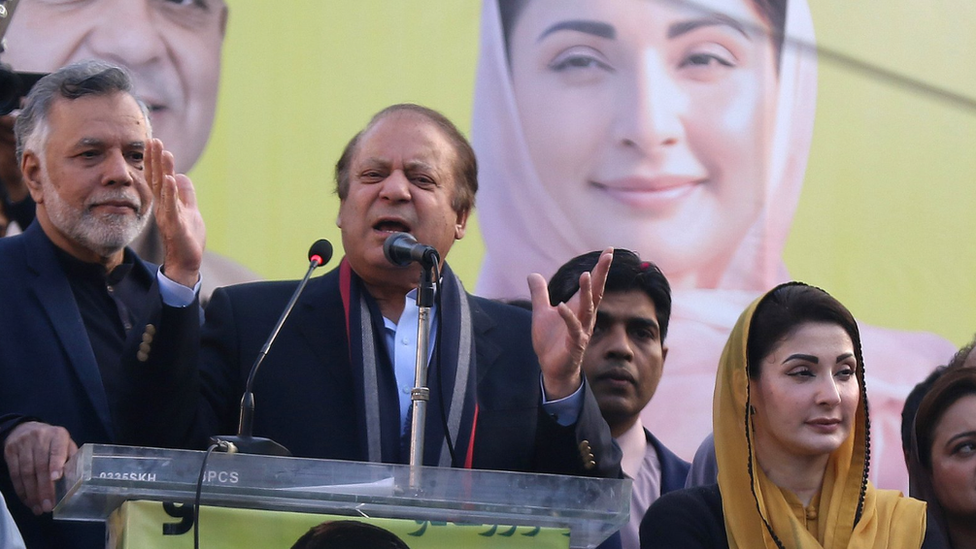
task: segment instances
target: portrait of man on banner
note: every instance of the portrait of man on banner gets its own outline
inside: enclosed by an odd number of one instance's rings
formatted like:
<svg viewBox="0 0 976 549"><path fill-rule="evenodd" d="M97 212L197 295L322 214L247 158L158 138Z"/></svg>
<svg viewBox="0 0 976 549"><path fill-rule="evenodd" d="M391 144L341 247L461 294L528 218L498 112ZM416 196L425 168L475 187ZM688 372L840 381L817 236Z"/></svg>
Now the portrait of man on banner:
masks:
<svg viewBox="0 0 976 549"><path fill-rule="evenodd" d="M0 60L14 70L32 73L49 73L76 61L97 59L125 66L133 75L137 94L149 108L154 132L175 155L177 173L189 172L203 153L210 136L214 120L221 68L221 56L228 18L228 8L223 0L205 0L183 3L148 0L98 0L70 3L41 0L22 0L16 7L5 37L6 46ZM257 275L243 265L207 250L203 267L203 297L206 302L214 287L258 279ZM161 262L162 245L151 223L133 246L141 256L153 262ZM19 172L0 165L0 177L9 199L28 201L26 189L16 176ZM5 132L12 134L13 115L0 118L0 147Z"/></svg>

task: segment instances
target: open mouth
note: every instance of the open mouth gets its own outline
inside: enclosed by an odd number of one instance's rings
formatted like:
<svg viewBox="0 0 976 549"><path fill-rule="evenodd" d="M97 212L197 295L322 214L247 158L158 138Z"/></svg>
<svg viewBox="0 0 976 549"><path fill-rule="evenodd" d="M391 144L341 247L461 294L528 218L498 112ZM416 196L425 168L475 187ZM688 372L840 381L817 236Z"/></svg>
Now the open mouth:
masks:
<svg viewBox="0 0 976 549"><path fill-rule="evenodd" d="M377 231L387 233L406 232L410 232L411 228L405 223L399 220L391 219L382 219L373 225L373 229Z"/></svg>

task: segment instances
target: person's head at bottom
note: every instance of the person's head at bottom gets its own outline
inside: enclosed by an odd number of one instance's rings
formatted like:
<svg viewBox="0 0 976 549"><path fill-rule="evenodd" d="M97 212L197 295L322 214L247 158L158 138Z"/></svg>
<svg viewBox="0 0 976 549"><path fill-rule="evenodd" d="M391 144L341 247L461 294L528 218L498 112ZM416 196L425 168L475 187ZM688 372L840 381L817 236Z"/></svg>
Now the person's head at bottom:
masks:
<svg viewBox="0 0 976 549"><path fill-rule="evenodd" d="M409 549L409 546L393 533L383 528L368 523L352 520L340 520L338 521L326 521L312 528L295 542L291 549Z"/></svg>

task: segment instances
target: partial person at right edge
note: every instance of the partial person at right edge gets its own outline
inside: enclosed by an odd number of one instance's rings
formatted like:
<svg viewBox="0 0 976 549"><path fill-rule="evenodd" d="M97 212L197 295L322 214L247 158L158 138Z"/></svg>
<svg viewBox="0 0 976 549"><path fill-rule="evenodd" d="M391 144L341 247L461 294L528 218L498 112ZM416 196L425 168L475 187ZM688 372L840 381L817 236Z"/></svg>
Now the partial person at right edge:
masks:
<svg viewBox="0 0 976 549"><path fill-rule="evenodd" d="M642 261L633 251L616 248L608 274L603 297L598 309L593 335L583 357L582 367L612 434L622 452L621 466L625 475L633 480L630 522L620 530L622 546L626 549L639 547L638 529L646 510L661 495L684 487L689 465L665 447L641 422L640 413L653 396L661 378L668 350L665 344L671 307L670 285L664 275L653 263ZM551 305L568 301L579 289L579 277L595 268L602 253L595 251L574 258L560 267L548 284Z"/></svg>
<svg viewBox="0 0 976 549"><path fill-rule="evenodd" d="M911 484L911 495L928 502L929 528L940 543L939 547L950 549L976 549L976 368L966 364L967 355L971 355L971 346L962 350L947 368L938 370L920 385L923 394L915 415L909 426L906 455Z"/></svg>
<svg viewBox="0 0 976 549"><path fill-rule="evenodd" d="M641 547L649 549L785 547L839 549L843 548L912 549L935 547L926 535L925 504L890 490L877 490L868 479L870 426L859 330L852 314L824 290L794 282L778 286L749 306L736 323L719 363L714 402L714 429L719 484L668 493L651 506L641 525Z"/></svg>

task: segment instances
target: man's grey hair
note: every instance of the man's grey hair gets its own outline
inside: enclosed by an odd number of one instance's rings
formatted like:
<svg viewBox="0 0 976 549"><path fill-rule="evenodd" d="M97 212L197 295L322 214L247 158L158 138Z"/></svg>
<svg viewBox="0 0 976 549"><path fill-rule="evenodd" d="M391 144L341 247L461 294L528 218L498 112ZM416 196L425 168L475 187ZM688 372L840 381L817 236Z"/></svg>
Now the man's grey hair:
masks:
<svg viewBox="0 0 976 549"><path fill-rule="evenodd" d="M130 73L123 67L96 60L90 60L70 64L46 76L37 82L28 95L24 107L15 121L16 151L18 163L22 161L25 148L40 150L48 130L48 118L52 104L58 98L72 100L87 96L106 96L118 93L127 93L135 99L141 110L146 121L148 131L151 136L151 128L148 107L132 93L133 83Z"/></svg>

